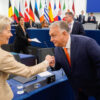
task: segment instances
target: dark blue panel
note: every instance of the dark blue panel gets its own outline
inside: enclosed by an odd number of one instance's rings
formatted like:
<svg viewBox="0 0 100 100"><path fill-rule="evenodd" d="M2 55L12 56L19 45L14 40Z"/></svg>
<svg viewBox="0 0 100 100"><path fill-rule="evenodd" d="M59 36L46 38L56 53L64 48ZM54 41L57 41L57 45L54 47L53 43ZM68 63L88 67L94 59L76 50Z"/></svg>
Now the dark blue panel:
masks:
<svg viewBox="0 0 100 100"><path fill-rule="evenodd" d="M87 12L100 12L100 0L87 0Z"/></svg>
<svg viewBox="0 0 100 100"><path fill-rule="evenodd" d="M9 40L9 44L13 43L16 35L15 33L15 29L11 29L12 36Z"/></svg>
<svg viewBox="0 0 100 100"><path fill-rule="evenodd" d="M47 47L51 48L49 47L54 47L53 43L51 42L50 42L49 29L28 29L27 31L29 35L29 36L32 40L32 38L36 38L42 43L31 42L31 45L34 46L45 48L49 48Z"/></svg>
<svg viewBox="0 0 100 100"><path fill-rule="evenodd" d="M100 46L100 31L98 30L86 30L88 31L84 31L86 32L86 36L90 37L96 40L96 41Z"/></svg>

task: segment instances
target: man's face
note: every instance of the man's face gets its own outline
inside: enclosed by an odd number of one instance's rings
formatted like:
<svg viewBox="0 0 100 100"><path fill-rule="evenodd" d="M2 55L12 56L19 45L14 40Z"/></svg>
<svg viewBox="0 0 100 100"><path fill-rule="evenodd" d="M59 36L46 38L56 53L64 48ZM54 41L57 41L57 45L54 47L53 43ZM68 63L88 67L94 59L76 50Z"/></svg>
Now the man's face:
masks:
<svg viewBox="0 0 100 100"><path fill-rule="evenodd" d="M93 14L90 14L90 16L93 16Z"/></svg>
<svg viewBox="0 0 100 100"><path fill-rule="evenodd" d="M53 42L56 47L62 47L63 45L63 40L64 36L62 32L59 27L55 26L57 27L54 27L50 28L49 34L51 38L51 42Z"/></svg>
<svg viewBox="0 0 100 100"><path fill-rule="evenodd" d="M84 15L84 11L82 9L81 14Z"/></svg>
<svg viewBox="0 0 100 100"><path fill-rule="evenodd" d="M71 23L73 19L72 16L71 16L67 14L65 16L65 21L67 21L67 23Z"/></svg>

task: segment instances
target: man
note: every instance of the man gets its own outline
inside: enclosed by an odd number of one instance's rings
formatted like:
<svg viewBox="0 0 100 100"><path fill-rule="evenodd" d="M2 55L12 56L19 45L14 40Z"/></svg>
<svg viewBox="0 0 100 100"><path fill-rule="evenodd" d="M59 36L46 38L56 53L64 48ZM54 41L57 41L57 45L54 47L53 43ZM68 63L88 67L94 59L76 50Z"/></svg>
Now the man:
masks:
<svg viewBox="0 0 100 100"><path fill-rule="evenodd" d="M88 18L88 22L91 23L96 23L96 18L93 13L90 13L90 16Z"/></svg>
<svg viewBox="0 0 100 100"><path fill-rule="evenodd" d="M68 23L70 30L70 32L71 34L84 35L85 33L84 29L81 23L76 21L74 21L74 16L72 12L66 12L65 14L66 22Z"/></svg>
<svg viewBox="0 0 100 100"><path fill-rule="evenodd" d="M96 98L96 100L100 100L100 46L91 38L79 35L70 35L69 33L69 29L67 24L63 21L58 21L60 22L54 22L54 23L50 25L50 29L49 34L51 37L51 42L53 42L56 47L55 50L55 60L56 61L52 62L51 66L54 66L55 64L55 70L57 70L61 68L63 68L67 76L75 94L75 100L88 100L88 96L95 96Z"/></svg>
<svg viewBox="0 0 100 100"><path fill-rule="evenodd" d="M82 10L80 15L79 16L78 21L83 24L85 23L85 20L84 11Z"/></svg>
<svg viewBox="0 0 100 100"><path fill-rule="evenodd" d="M29 22L26 22L25 25L26 28L30 28L35 27L36 29L37 26L35 22L31 19L30 18Z"/></svg>

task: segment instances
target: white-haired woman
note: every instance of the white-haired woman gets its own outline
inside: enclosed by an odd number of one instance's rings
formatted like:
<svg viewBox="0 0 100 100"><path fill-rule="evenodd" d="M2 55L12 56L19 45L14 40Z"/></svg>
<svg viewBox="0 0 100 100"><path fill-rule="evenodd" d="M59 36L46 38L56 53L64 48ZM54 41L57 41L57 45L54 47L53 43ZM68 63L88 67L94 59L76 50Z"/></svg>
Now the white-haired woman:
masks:
<svg viewBox="0 0 100 100"><path fill-rule="evenodd" d="M25 64L22 64L18 62L14 59L13 55L12 55L8 52L4 51L1 47L1 45L6 44L7 44L9 39L12 35L11 31L11 27L10 25L11 21L8 17L2 16L0 16L0 100L11 100L13 98L13 94L11 89L7 82L6 81L9 75L9 74L13 74L18 75L25 77L29 77L31 76L39 73L46 70L49 65L52 61L52 58L50 56L46 56L45 60L41 63L37 65L29 67L24 65Z"/></svg>

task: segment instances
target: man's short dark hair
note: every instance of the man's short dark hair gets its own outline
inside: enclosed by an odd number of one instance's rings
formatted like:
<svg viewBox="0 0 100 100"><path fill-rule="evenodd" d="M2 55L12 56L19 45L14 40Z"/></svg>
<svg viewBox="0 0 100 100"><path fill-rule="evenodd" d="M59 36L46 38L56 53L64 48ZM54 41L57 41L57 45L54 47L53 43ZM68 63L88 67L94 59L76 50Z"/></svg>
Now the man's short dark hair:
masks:
<svg viewBox="0 0 100 100"><path fill-rule="evenodd" d="M74 16L72 12L66 12L65 15L69 15L73 17L74 19Z"/></svg>

